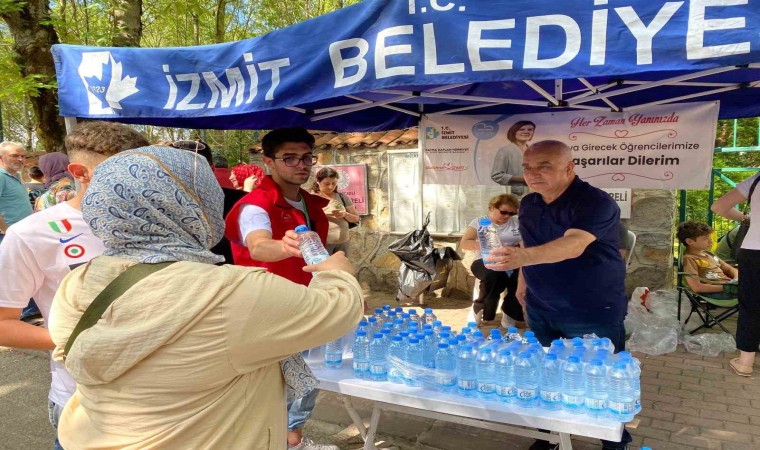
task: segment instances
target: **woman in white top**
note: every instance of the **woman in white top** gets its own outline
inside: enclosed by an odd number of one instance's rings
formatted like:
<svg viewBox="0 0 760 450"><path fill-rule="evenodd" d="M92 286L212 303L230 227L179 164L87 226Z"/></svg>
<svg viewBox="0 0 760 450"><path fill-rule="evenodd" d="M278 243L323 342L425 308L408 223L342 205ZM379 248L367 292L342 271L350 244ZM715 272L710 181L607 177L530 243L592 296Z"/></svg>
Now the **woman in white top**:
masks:
<svg viewBox="0 0 760 450"><path fill-rule="evenodd" d="M760 344L760 225L752 221L749 229L741 245L737 260L741 273L739 288L739 313L736 336L736 345L740 352L739 358L732 358L729 363L731 368L737 375L747 377L752 376L755 355ZM749 216L736 209L735 206L749 199L751 210L760 211L760 193L756 188L760 179L760 174L756 174L740 183L732 190L717 200L712 206L713 212L727 218L738 222L749 220Z"/></svg>
<svg viewBox="0 0 760 450"><path fill-rule="evenodd" d="M515 325L516 321L524 321L523 310L515 295L519 273L519 270L509 271L495 271L485 268L480 252L480 246L477 234L480 218L476 218L468 226L460 242L460 247L464 250L476 251L476 258L471 267L473 274L480 282L479 295L473 304L473 314L477 322L494 320L498 303L502 292L506 289L507 293L501 308L503 313L502 324L504 328ZM519 208L519 200L517 196L510 194L502 194L492 198L489 202L487 218L497 227L502 245L509 246L516 246L520 244L521 240L517 215Z"/></svg>
<svg viewBox="0 0 760 450"><path fill-rule="evenodd" d="M329 225L326 248L331 255L338 251L343 251L348 257L349 249L349 223L357 223L360 219L352 202L347 196L337 191L339 176L338 172L331 168L326 167L319 170L315 177L315 182L312 190L316 194L326 199L330 202L327 206L323 208L329 222Z"/></svg>

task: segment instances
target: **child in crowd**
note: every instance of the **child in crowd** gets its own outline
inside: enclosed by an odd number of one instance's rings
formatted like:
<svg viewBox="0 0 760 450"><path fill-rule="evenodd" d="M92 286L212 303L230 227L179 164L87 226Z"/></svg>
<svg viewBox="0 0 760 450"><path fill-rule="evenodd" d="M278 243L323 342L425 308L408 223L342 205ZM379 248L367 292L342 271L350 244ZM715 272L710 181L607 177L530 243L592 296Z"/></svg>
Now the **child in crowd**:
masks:
<svg viewBox="0 0 760 450"><path fill-rule="evenodd" d="M716 299L732 299L738 297L735 292L729 293L724 290L724 284L735 282L738 278L738 270L708 251L713 247L713 241L711 235L713 231L708 224L692 221L688 221L680 224L677 231L677 238L685 247L683 258L683 271L692 275L685 278L688 285L694 292L704 296Z"/></svg>

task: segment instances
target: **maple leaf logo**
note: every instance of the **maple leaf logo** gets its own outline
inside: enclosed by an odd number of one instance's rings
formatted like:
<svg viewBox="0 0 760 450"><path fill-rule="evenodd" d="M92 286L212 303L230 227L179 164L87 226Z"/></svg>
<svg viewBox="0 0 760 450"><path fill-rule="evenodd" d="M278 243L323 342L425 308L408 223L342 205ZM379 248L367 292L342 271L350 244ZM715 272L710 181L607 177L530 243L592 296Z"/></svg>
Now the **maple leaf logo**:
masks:
<svg viewBox="0 0 760 450"><path fill-rule="evenodd" d="M89 92L99 100L103 109L122 109L120 101L129 96L139 91L136 86L137 77L126 76L122 78L123 70L122 63L116 62L109 53L107 61L101 65L102 71L99 75L85 76L84 79L87 85Z"/></svg>

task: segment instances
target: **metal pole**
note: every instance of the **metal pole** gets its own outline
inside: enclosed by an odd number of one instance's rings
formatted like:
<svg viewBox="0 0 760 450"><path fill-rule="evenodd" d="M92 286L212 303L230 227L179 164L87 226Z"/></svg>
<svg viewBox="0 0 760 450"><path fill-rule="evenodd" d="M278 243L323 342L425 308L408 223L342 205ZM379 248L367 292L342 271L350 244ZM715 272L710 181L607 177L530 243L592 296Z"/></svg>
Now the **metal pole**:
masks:
<svg viewBox="0 0 760 450"><path fill-rule="evenodd" d="M686 190L680 190L679 218L679 222L684 222L686 219L686 210L687 194Z"/></svg>
<svg viewBox="0 0 760 450"><path fill-rule="evenodd" d="M0 142L4 141L4 127L2 117L2 104L0 101Z"/></svg>
<svg viewBox="0 0 760 450"><path fill-rule="evenodd" d="M709 193L708 194L708 202L707 221L708 225L713 226L713 213L711 207L714 201L715 191L715 176L720 174L719 169L712 169L711 172Z"/></svg>

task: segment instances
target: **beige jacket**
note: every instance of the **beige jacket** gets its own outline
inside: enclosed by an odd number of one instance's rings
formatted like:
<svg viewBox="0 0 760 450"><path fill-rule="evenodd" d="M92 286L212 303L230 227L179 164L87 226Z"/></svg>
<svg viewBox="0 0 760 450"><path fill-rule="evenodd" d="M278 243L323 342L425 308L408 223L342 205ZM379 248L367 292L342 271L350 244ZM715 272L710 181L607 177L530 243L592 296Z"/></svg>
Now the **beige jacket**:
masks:
<svg viewBox="0 0 760 450"><path fill-rule="evenodd" d="M336 270L317 274L308 288L256 268L179 262L142 280L111 305L99 322L79 336L64 363L78 384L78 389L63 411L57 435L65 449L286 449L286 419L284 382L278 361L294 353L334 340L356 326L362 315L362 293L354 277ZM113 279L133 263L104 255L66 276L52 305L50 333L55 343L54 358L60 362L67 339L90 302Z"/></svg>

